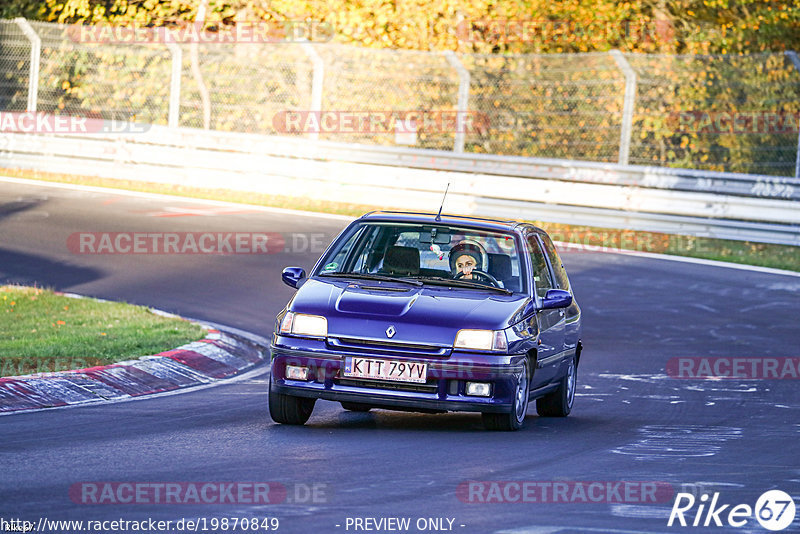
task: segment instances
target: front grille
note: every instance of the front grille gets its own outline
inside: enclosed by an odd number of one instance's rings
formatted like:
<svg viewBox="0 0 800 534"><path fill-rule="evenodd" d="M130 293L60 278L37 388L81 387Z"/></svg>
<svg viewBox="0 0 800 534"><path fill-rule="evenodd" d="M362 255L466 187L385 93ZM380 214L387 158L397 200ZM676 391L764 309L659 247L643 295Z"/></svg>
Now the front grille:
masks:
<svg viewBox="0 0 800 534"><path fill-rule="evenodd" d="M340 378L334 380L336 384L347 386L400 391L415 392L436 394L438 390L438 384L434 381L429 381L425 384L382 381L359 379L346 379Z"/></svg>
<svg viewBox="0 0 800 534"><path fill-rule="evenodd" d="M364 352L381 352L391 354L419 354L429 356L446 356L450 349L449 347L442 347L433 345L397 342L385 340L375 340L359 338L338 337L340 338L330 338L329 341L335 348L341 348L354 350Z"/></svg>

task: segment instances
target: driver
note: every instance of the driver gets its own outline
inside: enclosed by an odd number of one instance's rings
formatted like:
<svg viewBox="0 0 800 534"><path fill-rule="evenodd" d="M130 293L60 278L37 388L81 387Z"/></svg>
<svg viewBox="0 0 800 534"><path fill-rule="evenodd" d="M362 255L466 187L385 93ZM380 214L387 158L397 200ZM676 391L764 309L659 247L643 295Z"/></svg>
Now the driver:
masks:
<svg viewBox="0 0 800 534"><path fill-rule="evenodd" d="M463 273L460 278L466 280L470 280L478 282L486 282L479 276L474 276L472 270L480 270L484 268L484 260L486 254L482 246L477 242L470 240L463 240L453 247L449 252L449 260L451 271L454 277L458 277L459 273Z"/></svg>

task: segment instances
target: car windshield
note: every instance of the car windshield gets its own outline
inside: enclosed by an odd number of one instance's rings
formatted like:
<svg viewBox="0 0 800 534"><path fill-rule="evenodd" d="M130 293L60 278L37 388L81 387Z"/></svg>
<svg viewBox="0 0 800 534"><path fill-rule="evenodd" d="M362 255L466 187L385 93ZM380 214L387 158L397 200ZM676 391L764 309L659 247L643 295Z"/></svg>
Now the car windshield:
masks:
<svg viewBox="0 0 800 534"><path fill-rule="evenodd" d="M479 230L454 226L376 222L367 222L355 226L328 251L319 265L315 276L351 278L365 280L397 280L409 283L516 292L527 292L518 242L514 234Z"/></svg>

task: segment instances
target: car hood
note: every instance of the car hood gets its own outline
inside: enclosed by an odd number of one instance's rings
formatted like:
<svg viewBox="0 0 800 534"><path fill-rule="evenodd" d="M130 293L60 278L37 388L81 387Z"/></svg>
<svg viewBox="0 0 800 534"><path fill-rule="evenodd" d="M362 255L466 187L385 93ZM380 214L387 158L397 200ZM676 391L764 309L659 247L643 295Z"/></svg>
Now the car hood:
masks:
<svg viewBox="0 0 800 534"><path fill-rule="evenodd" d="M291 302L290 309L295 312L326 316L328 323L328 336L388 340L387 329L393 325L395 331L391 341L452 346L455 334L460 329L503 329L518 321L529 298L523 294L506 295L492 291L428 285L420 287L396 283L382 283L370 281L323 280L311 278L302 285Z"/></svg>

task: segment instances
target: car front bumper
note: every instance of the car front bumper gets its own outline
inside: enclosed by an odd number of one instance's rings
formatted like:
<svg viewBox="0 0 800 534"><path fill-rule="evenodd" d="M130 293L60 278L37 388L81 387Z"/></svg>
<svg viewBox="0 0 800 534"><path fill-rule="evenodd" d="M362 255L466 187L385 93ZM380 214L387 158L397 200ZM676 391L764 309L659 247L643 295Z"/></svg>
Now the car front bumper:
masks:
<svg viewBox="0 0 800 534"><path fill-rule="evenodd" d="M522 354L498 354L474 352L452 352L445 357L428 357L417 354L388 354L375 352L332 350L323 340L310 340L276 335L271 346L272 356L272 372L271 389L277 393L342 402L358 403L378 407L430 411L462 411L504 413L511 411L517 380L526 356ZM379 380L354 379L343 376L344 360L349 356L427 363L427 380L425 384ZM491 383L490 397L466 396L466 383L470 381ZM308 380L294 380L285 378L286 365L308 367Z"/></svg>

